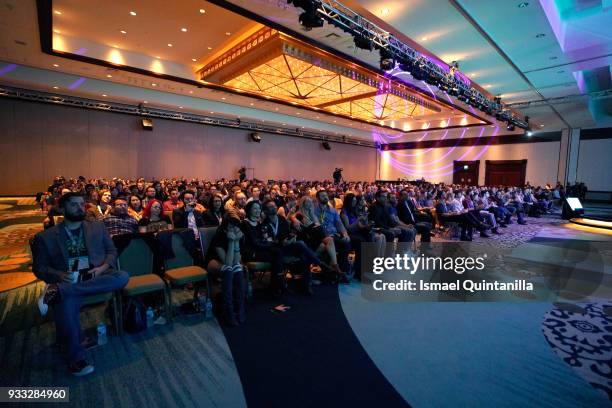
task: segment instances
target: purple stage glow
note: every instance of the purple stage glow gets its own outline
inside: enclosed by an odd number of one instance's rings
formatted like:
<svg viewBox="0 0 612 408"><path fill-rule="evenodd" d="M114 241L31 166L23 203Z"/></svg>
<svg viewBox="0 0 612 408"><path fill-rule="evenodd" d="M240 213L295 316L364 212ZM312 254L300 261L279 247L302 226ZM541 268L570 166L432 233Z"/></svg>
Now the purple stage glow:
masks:
<svg viewBox="0 0 612 408"><path fill-rule="evenodd" d="M386 160L395 168L399 170L404 174L415 177L437 177L449 175L454 172L454 163L450 163L444 166L438 167L434 169L414 169L408 166L419 166L423 167L439 161L448 156L457 146L456 144L455 147L451 148L443 157L431 162L423 164L411 164L402 162L392 157L387 157ZM482 147L479 152L474 155L470 160L478 160L488 149L499 130L499 126L496 126L492 135L487 144ZM454 160L460 161L467 157L470 153L474 152L476 146L472 145L461 156ZM479 140L482 136L486 128L483 126L479 135L475 140ZM390 153L401 156L408 155L392 151ZM432 148L424 150L429 152ZM449 168L451 169L447 171L442 171ZM380 155L384 154L382 151Z"/></svg>
<svg viewBox="0 0 612 408"><path fill-rule="evenodd" d="M9 64L0 69L0 75L3 75L8 73L12 71L18 67L18 65L14 64Z"/></svg>
<svg viewBox="0 0 612 408"><path fill-rule="evenodd" d="M84 77L80 77L70 85L69 85L68 89L73 90L77 88L81 85L86 81L86 78Z"/></svg>

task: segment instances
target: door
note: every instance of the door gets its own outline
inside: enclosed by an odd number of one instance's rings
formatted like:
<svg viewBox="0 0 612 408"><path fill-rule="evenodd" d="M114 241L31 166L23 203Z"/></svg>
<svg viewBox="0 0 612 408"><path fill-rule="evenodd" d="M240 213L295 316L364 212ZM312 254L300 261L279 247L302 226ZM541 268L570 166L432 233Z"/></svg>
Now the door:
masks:
<svg viewBox="0 0 612 408"><path fill-rule="evenodd" d="M524 186L525 184L527 160L525 158L524 160L486 161L485 180L485 184L488 186L496 186L500 185L507 186Z"/></svg>
<svg viewBox="0 0 612 408"><path fill-rule="evenodd" d="M474 161L454 161L453 168L453 184L457 184L474 186L478 185L479 169L480 160Z"/></svg>

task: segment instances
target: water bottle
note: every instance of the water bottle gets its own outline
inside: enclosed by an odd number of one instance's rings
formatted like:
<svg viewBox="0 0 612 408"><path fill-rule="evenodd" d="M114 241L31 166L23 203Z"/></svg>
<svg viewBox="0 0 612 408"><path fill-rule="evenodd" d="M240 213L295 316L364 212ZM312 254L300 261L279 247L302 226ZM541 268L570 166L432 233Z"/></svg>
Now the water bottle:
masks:
<svg viewBox="0 0 612 408"><path fill-rule="evenodd" d="M152 328L154 324L154 312L152 308L153 307L148 307L146 314L147 328Z"/></svg>
<svg viewBox="0 0 612 408"><path fill-rule="evenodd" d="M106 344L108 340L107 337L107 333L105 324L102 322L100 322L97 327L97 338L98 342L97 342L99 346Z"/></svg>
<svg viewBox="0 0 612 408"><path fill-rule="evenodd" d="M211 300L210 297L207 297L205 304L205 314L206 318L211 318L212 316L213 305Z"/></svg>

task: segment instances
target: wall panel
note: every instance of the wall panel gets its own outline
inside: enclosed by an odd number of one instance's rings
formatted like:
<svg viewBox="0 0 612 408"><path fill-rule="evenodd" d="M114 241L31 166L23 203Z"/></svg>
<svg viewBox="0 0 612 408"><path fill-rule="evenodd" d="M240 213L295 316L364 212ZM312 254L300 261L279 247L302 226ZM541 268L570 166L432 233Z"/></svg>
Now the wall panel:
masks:
<svg viewBox="0 0 612 408"><path fill-rule="evenodd" d="M377 169L376 152L373 148L331 143L332 151L325 151L318 141L264 133L262 144L248 141L248 131L169 120L155 119L153 132L143 130L138 117L113 113L0 98L0 116L1 147L0 173L8 176L11 180L0 184L0 195L31 194L45 189L55 175L95 177L166 177L235 178L237 169L242 165L255 168L255 177L262 179L330 179L335 166L344 167L344 175L347 180L374 180Z"/></svg>

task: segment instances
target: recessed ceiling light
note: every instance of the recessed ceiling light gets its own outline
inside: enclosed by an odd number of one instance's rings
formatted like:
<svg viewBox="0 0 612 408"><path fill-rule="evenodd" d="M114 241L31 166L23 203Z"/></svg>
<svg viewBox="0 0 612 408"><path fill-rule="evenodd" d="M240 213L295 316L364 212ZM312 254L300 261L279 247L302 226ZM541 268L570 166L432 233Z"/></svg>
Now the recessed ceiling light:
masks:
<svg viewBox="0 0 612 408"><path fill-rule="evenodd" d="M226 100L226 98L224 97L220 98L223 100Z"/></svg>
<svg viewBox="0 0 612 408"><path fill-rule="evenodd" d="M144 100L146 101L143 101L144 104L148 104L148 101Z"/></svg>
<svg viewBox="0 0 612 408"><path fill-rule="evenodd" d="M212 47L208 46L208 48L207 46L208 50L212 50Z"/></svg>
<svg viewBox="0 0 612 408"><path fill-rule="evenodd" d="M120 30L120 31L122 34L126 34L128 33L124 30Z"/></svg>
<svg viewBox="0 0 612 408"><path fill-rule="evenodd" d="M210 111L210 114L214 114L214 111Z"/></svg>
<svg viewBox="0 0 612 408"><path fill-rule="evenodd" d="M53 29L54 33L60 34L62 32L58 29L54 29L54 31Z"/></svg>
<svg viewBox="0 0 612 408"><path fill-rule="evenodd" d="M135 11L130 11L129 14L133 16L136 16L137 15Z"/></svg>
<svg viewBox="0 0 612 408"><path fill-rule="evenodd" d="M491 88L491 85L489 84L483 86L486 88Z"/></svg>
<svg viewBox="0 0 612 408"><path fill-rule="evenodd" d="M172 47L174 45L170 43L167 44L168 47Z"/></svg>
<svg viewBox="0 0 612 408"><path fill-rule="evenodd" d="M206 13L205 9L199 9L199 12L202 14Z"/></svg>
<svg viewBox="0 0 612 408"><path fill-rule="evenodd" d="M103 97L107 97L107 95L106 94L102 94Z"/></svg>
<svg viewBox="0 0 612 408"><path fill-rule="evenodd" d="M58 10L55 10L55 14L60 15L62 14L62 12Z"/></svg>
<svg viewBox="0 0 612 408"><path fill-rule="evenodd" d="M429 37L425 36L421 38L421 41L426 41L429 39L427 38Z"/></svg>
<svg viewBox="0 0 612 408"><path fill-rule="evenodd" d="M59 67L59 65L57 64L53 64L53 67Z"/></svg>
<svg viewBox="0 0 612 408"><path fill-rule="evenodd" d="M192 94L193 94L193 90L190 90L189 93Z"/></svg>
<svg viewBox="0 0 612 408"><path fill-rule="evenodd" d="M519 8L524 8L528 6L530 4L527 2L523 2L519 4L518 5Z"/></svg>
<svg viewBox="0 0 612 408"><path fill-rule="evenodd" d="M152 83L152 87L153 85L154 87L158 85L156 83Z"/></svg>
<svg viewBox="0 0 612 408"><path fill-rule="evenodd" d="M59 89L59 87L57 86L53 86L53 89Z"/></svg>
<svg viewBox="0 0 612 408"><path fill-rule="evenodd" d="M282 126L285 126L286 124L287 123L282 123Z"/></svg>
<svg viewBox="0 0 612 408"><path fill-rule="evenodd" d="M540 127L544 127L544 124L541 124Z"/></svg>
<svg viewBox="0 0 612 408"><path fill-rule="evenodd" d="M195 62L198 60L196 58L192 58L192 61Z"/></svg>
<svg viewBox="0 0 612 408"><path fill-rule="evenodd" d="M546 34L542 33L537 34L535 37L538 38L542 38L546 36Z"/></svg>
<svg viewBox="0 0 612 408"><path fill-rule="evenodd" d="M183 109L183 106L179 106L179 109Z"/></svg>
<svg viewBox="0 0 612 408"><path fill-rule="evenodd" d="M107 73L107 78L112 78L112 75L108 74Z"/></svg>
<svg viewBox="0 0 612 408"><path fill-rule="evenodd" d="M388 15L390 12L391 11L387 8L383 8L381 11L381 15L384 16Z"/></svg>
<svg viewBox="0 0 612 408"><path fill-rule="evenodd" d="M232 34L229 32L224 33L228 36L229 36Z"/></svg>
<svg viewBox="0 0 612 408"><path fill-rule="evenodd" d="M181 28L182 33L183 32L187 32L187 28Z"/></svg>
<svg viewBox="0 0 612 408"><path fill-rule="evenodd" d="M275 107L275 111L278 111L280 109L276 108Z"/></svg>
<svg viewBox="0 0 612 408"><path fill-rule="evenodd" d="M300 112L296 112L296 115L301 115L301 113Z"/></svg>
<svg viewBox="0 0 612 408"><path fill-rule="evenodd" d="M250 106L254 106L254 103L250 103Z"/></svg>

